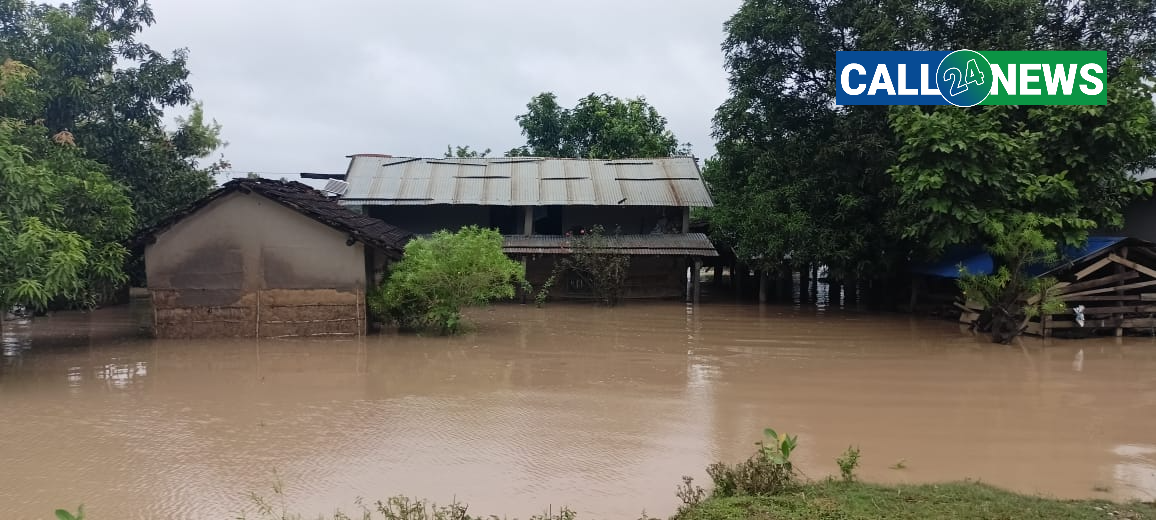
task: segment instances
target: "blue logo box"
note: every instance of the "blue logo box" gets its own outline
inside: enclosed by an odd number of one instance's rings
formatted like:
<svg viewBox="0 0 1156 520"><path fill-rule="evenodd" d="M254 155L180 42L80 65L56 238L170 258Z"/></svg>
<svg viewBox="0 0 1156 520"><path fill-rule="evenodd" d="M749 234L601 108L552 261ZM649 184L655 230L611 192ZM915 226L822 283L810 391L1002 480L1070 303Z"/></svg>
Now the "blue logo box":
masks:
<svg viewBox="0 0 1156 520"><path fill-rule="evenodd" d="M951 51L836 51L836 104L842 106L855 105L950 105L938 91L936 77L939 64ZM883 87L890 84L892 93Z"/></svg>

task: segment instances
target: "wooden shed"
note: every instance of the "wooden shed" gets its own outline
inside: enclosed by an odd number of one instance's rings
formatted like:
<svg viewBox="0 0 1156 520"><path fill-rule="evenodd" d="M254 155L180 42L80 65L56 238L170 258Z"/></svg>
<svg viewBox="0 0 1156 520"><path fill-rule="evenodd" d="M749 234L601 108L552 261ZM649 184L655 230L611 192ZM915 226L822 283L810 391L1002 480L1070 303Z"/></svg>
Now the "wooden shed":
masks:
<svg viewBox="0 0 1156 520"><path fill-rule="evenodd" d="M1088 242L1093 245L1084 255L1039 274L1057 278L1060 282L1052 291L1067 307L1063 312L1029 320L1026 333L1043 336L1109 334L1121 336L1127 333L1152 334L1156 329L1156 244L1135 238L1095 237ZM1039 297L1032 297L1027 303L1038 303Z"/></svg>
<svg viewBox="0 0 1156 520"><path fill-rule="evenodd" d="M1036 265L1028 267L1028 274L1039 277L1054 277L1059 283L1051 289L1051 294L1063 302L1064 311L1028 319L1024 333L1033 335L1077 337L1104 334L1156 334L1156 244L1136 238L1114 237L1090 237L1082 248L1064 248L1062 262L1055 265ZM959 263L968 266L970 272L990 272L994 264L986 253L972 253ZM964 310L960 316L960 323L974 323L983 308L974 302L956 304ZM1039 305L1042 297L1032 296L1023 301L1027 305Z"/></svg>
<svg viewBox="0 0 1156 520"><path fill-rule="evenodd" d="M133 245L144 254L147 284L153 307L154 335L161 338L187 337L277 337L335 335L362 335L367 329L366 290L373 286L389 261L401 258L405 244L412 236L409 232L343 207L332 198L301 183L263 179L236 179L136 237Z"/></svg>

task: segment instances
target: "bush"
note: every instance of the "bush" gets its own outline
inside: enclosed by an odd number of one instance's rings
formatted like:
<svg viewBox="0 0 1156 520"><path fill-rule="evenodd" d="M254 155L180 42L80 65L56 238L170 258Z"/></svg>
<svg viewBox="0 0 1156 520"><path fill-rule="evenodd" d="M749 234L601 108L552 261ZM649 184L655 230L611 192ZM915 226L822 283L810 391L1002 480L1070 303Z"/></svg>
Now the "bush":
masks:
<svg viewBox="0 0 1156 520"><path fill-rule="evenodd" d="M497 230L468 226L455 233L440 231L427 238L417 238L407 244L403 259L391 267L389 276L378 290L368 296L369 310L381 320L396 323L402 330L425 330L444 335L459 333L462 327L461 309L468 306L484 305L494 300L514 297L518 286L527 286L523 265L506 257L502 249L503 238Z"/></svg>
<svg viewBox="0 0 1156 520"><path fill-rule="evenodd" d="M630 257L611 248L611 242L602 226L595 225L588 229L582 229L576 233L567 233L563 246L567 249L569 254L560 258L555 264L554 271L544 287L546 291L562 273L569 272L590 289L593 297L601 304L614 307L620 300L630 265ZM545 293L540 292L537 301L539 305L544 301Z"/></svg>
<svg viewBox="0 0 1156 520"><path fill-rule="evenodd" d="M780 434L771 429L765 429L765 442L759 443L760 449L756 454L744 462L734 465L715 463L707 468L707 472L714 484L713 496L722 497L749 495L777 495L790 488L795 483L796 477L790 457L797 443L797 437Z"/></svg>
<svg viewBox="0 0 1156 520"><path fill-rule="evenodd" d="M855 470L859 464L859 458L860 452L858 448L854 447L848 447L841 457L837 458L836 462L840 469L841 476L844 482L853 482L855 479Z"/></svg>

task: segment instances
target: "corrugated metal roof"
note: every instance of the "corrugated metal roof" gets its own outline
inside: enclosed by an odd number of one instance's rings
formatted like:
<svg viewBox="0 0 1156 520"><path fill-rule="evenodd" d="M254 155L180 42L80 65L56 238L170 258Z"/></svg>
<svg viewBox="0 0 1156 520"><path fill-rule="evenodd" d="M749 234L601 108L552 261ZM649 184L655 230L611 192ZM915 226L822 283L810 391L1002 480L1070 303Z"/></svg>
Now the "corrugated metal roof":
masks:
<svg viewBox="0 0 1156 520"><path fill-rule="evenodd" d="M700 233L682 234L614 235L606 237L609 248L617 252L634 255L718 256L717 252L707 236ZM569 237L557 235L538 235L528 236L510 235L504 237L503 249L506 253L529 254L565 254L570 251L565 247Z"/></svg>
<svg viewBox="0 0 1156 520"><path fill-rule="evenodd" d="M564 205L609 205L711 207L713 203L695 159L690 157L610 160L511 157L467 159L435 159L354 155L345 179L349 186L342 203L349 205L409 205L454 204L515 206Z"/></svg>

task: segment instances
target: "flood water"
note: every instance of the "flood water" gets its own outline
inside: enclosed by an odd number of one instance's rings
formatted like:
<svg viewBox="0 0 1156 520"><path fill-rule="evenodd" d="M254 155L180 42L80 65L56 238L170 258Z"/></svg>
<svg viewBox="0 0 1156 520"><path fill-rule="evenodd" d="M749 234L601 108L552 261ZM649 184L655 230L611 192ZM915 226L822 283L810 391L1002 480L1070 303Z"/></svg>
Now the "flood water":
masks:
<svg viewBox="0 0 1156 520"><path fill-rule="evenodd" d="M862 448L860 476L867 481L908 482L977 479L1024 492L1056 496L1151 500L1156 498L1156 342L1149 338L1110 338L1074 341L1026 339L1013 346L996 346L949 323L909 317L806 308L709 303L692 310L682 303L629 303L612 311L579 305L501 306L475 312L476 332L453 339L381 335L358 340L158 341L132 338L146 314L125 308L41 318L32 324L6 322L0 372L0 517L20 519L50 518L53 508L83 505L91 519L174 518L225 519L250 506L248 491L270 496L274 481L281 480L289 509L308 515L351 509L359 496L373 501L398 494L469 503L471 513L524 517L566 504L585 518L636 518L643 511L667 516L676 508L675 488L684 473L706 485L704 468L714 460L738 461L751 453L765 426L799 434L798 464L811 479L837 473L835 458L851 444Z"/></svg>

